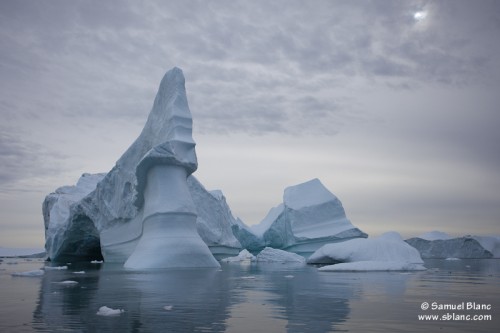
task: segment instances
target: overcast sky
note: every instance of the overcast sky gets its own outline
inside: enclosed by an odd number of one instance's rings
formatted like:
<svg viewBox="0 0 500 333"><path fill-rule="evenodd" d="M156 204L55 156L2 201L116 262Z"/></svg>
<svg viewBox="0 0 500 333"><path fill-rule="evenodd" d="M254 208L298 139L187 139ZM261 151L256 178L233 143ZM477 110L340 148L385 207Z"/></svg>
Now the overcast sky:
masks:
<svg viewBox="0 0 500 333"><path fill-rule="evenodd" d="M184 70L189 103L193 116L199 166L195 174L208 189L222 189L234 214L250 225L260 222L270 208L281 202L284 188L316 177L341 200L353 224L373 236L392 229L407 237L438 229L454 235L475 234L500 234L500 13L499 1L314 1L0 1L0 247L44 246L44 233L41 206L44 196L58 187L76 183L81 173L107 172L139 134L151 108L161 77L174 65Z"/></svg>

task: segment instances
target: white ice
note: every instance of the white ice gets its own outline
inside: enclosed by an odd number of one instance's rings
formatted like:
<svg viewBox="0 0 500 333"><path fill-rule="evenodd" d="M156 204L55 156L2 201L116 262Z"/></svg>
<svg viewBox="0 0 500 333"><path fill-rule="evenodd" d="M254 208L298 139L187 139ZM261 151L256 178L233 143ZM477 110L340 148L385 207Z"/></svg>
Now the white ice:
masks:
<svg viewBox="0 0 500 333"><path fill-rule="evenodd" d="M256 261L259 262L287 263L305 264L305 258L301 256L291 252L283 251L285 250L276 249L269 247L265 247L256 257Z"/></svg>
<svg viewBox="0 0 500 333"><path fill-rule="evenodd" d="M224 258L220 261L223 262L229 263L232 262L245 262L252 261L256 260L256 257L247 250L245 249L238 254L238 256Z"/></svg>
<svg viewBox="0 0 500 333"><path fill-rule="evenodd" d="M257 236L261 235L265 246L286 250L307 256L323 245L348 239L368 236L353 226L347 218L342 204L338 198L334 195L316 178L310 181L285 188L283 196L283 203L272 209L259 225L250 227Z"/></svg>
<svg viewBox="0 0 500 333"><path fill-rule="evenodd" d="M323 270L361 270L395 270L418 270L423 268L423 262L418 251L403 241L399 239L395 233L391 233L375 238L361 239L361 238L325 245L319 249L308 258L307 262L314 264L335 264L332 266L342 265L336 268L326 268ZM381 262L385 263L383 266Z"/></svg>
<svg viewBox="0 0 500 333"><path fill-rule="evenodd" d="M67 270L68 268L68 266L64 265L66 266L46 266L45 265L44 270Z"/></svg>
<svg viewBox="0 0 500 333"><path fill-rule="evenodd" d="M106 306L101 306L96 314L100 316L115 316L125 312L123 309L113 309Z"/></svg>

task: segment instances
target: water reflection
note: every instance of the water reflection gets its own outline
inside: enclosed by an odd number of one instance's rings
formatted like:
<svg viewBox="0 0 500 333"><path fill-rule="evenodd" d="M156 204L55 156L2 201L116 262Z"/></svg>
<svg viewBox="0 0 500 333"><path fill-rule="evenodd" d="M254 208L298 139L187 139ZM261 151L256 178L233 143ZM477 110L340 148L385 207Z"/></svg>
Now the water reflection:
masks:
<svg viewBox="0 0 500 333"><path fill-rule="evenodd" d="M498 287L500 264L491 261L444 262L426 263L430 269L424 272L409 273L387 272L347 273L319 272L315 267L268 264L223 264L221 269L200 269L135 271L125 270L119 265L106 264L100 265L83 264L72 266L67 270L50 270L42 277L38 303L33 318L32 327L39 331L50 332L66 329L79 331L168 332L275 332L392 331L420 331L443 327L459 332L472 327L458 323L421 323L416 316L421 313L420 304L425 301L456 302L475 300L493 304L495 309L500 309ZM115 317L102 317L95 314L104 305L116 309L124 309L125 312ZM486 332L496 324L484 322L473 325L476 330ZM57 282L74 279L78 284L65 286ZM164 306L173 306L169 312ZM74 271L86 271L75 275Z"/></svg>
<svg viewBox="0 0 500 333"><path fill-rule="evenodd" d="M224 332L230 298L237 302L237 297L231 297L231 286L225 278L223 272L212 269L181 270L138 272L124 270L120 267L106 264L100 269L89 266L76 268L80 270L85 267L85 274L75 274L71 271L48 271L43 278L39 304L34 315L34 326L42 331L53 331L63 328L77 329L87 331L127 331L131 332L168 331L199 331ZM126 310L121 315L114 317L101 317L96 315L97 310L103 305ZM79 282L78 285L69 286L53 283L69 279ZM171 304L172 310L168 311L163 308Z"/></svg>

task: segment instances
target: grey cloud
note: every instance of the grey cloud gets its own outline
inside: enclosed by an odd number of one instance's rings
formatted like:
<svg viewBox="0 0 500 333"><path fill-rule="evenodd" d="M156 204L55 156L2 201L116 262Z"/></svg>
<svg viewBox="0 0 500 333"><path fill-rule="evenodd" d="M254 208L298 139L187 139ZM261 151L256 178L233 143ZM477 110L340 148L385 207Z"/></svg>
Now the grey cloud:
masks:
<svg viewBox="0 0 500 333"><path fill-rule="evenodd" d="M13 130L2 127L0 130L0 187L2 192L10 191L14 189L20 190L17 183L21 181L25 181L29 182L36 178L56 175L64 169L60 163L67 157L63 153L53 151L35 142L24 139L22 133L18 131L14 132ZM37 190L33 188L23 190L30 191Z"/></svg>

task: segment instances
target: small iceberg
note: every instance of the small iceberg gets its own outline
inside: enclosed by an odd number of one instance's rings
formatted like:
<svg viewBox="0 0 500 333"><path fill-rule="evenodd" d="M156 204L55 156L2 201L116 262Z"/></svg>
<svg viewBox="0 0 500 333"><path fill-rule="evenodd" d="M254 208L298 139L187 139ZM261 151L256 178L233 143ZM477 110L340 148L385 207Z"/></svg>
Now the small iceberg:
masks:
<svg viewBox="0 0 500 333"><path fill-rule="evenodd" d="M221 262L231 263L238 262L238 263L245 262L253 261L257 258L255 256L251 254L248 250L245 249L241 251L237 256L221 259Z"/></svg>
<svg viewBox="0 0 500 333"><path fill-rule="evenodd" d="M91 263L94 264L102 264L103 262L103 260L92 260Z"/></svg>
<svg viewBox="0 0 500 333"><path fill-rule="evenodd" d="M59 282L54 282L54 283L62 285L71 286L77 285L79 283L76 281L70 280L67 280Z"/></svg>
<svg viewBox="0 0 500 333"><path fill-rule="evenodd" d="M167 305L162 308L167 311L171 311L173 308L173 306L171 305Z"/></svg>
<svg viewBox="0 0 500 333"><path fill-rule="evenodd" d="M100 316L114 316L119 315L124 312L126 312L122 309L113 309L106 306L101 306L96 314Z"/></svg>
<svg viewBox="0 0 500 333"><path fill-rule="evenodd" d="M67 270L68 268L68 266L45 266L44 269L47 270Z"/></svg>
<svg viewBox="0 0 500 333"><path fill-rule="evenodd" d="M305 264L305 258L297 254L290 252L269 247L265 247L257 256L255 261L260 262L285 263Z"/></svg>

